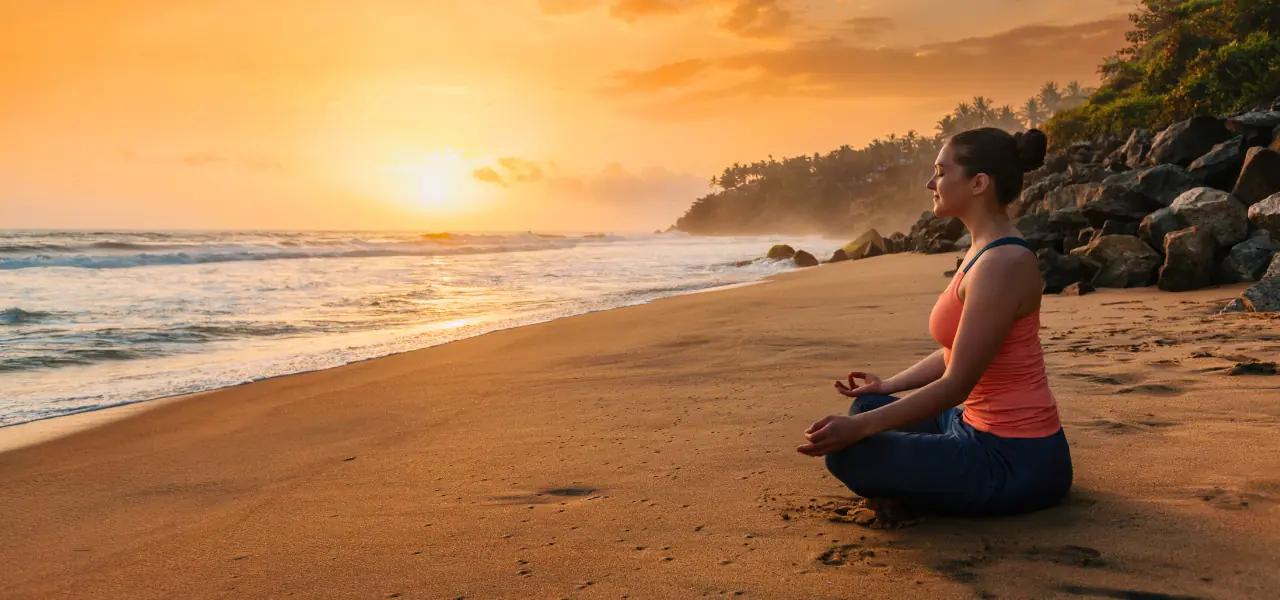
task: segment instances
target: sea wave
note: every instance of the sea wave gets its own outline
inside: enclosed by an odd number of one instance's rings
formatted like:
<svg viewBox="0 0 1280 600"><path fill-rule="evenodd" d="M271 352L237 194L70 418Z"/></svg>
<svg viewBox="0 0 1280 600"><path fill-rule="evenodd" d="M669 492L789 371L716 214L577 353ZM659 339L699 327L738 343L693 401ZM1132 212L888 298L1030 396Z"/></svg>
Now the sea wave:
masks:
<svg viewBox="0 0 1280 600"><path fill-rule="evenodd" d="M0 325L19 325L37 322L51 317L52 313L37 311L27 311L17 307L0 310Z"/></svg>
<svg viewBox="0 0 1280 600"><path fill-rule="evenodd" d="M537 251L572 247L584 241L601 242L610 238L548 237L536 234L500 235L428 234L416 237L385 240L356 238L264 239L233 243L239 240L212 240L208 243L182 244L163 244L128 241L87 241L83 243L58 244L42 242L0 246L0 270L59 267L98 269L114 269L146 266L185 265L229 262L329 258L354 258L408 256L429 256Z"/></svg>

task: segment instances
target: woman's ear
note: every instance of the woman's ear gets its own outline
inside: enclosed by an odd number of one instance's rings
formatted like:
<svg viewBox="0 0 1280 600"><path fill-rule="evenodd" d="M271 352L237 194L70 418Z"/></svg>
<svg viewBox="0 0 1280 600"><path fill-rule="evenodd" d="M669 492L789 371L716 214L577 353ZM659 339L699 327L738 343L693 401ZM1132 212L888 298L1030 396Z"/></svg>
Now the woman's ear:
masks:
<svg viewBox="0 0 1280 600"><path fill-rule="evenodd" d="M980 173L972 178L971 183L972 192L974 196L979 196L985 193L985 191L991 186L991 178L986 173Z"/></svg>

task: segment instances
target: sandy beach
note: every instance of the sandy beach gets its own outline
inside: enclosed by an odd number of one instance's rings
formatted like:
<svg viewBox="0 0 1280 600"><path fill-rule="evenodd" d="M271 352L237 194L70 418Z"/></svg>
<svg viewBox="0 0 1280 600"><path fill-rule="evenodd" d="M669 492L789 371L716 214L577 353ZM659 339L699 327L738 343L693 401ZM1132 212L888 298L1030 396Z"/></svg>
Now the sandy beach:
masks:
<svg viewBox="0 0 1280 600"><path fill-rule="evenodd" d="M1280 584L1280 378L1226 373L1239 361L1274 360L1280 348L1280 320L1264 314L1216 314L1239 287L1173 294L1147 288L1045 299L1042 337L1075 462L1076 486L1064 506L1029 516L987 520L931 519L913 528L878 531L828 520L851 496L816 460L795 453L803 428L823 415L848 409L830 383L855 368L890 375L934 350L925 323L956 256L912 254L838 264L781 275L764 285L664 299L646 305L584 315L323 371L279 378L155 405L69 435L15 448L40 423L0 430L0 579L2 598L701 598L1276 598Z"/></svg>

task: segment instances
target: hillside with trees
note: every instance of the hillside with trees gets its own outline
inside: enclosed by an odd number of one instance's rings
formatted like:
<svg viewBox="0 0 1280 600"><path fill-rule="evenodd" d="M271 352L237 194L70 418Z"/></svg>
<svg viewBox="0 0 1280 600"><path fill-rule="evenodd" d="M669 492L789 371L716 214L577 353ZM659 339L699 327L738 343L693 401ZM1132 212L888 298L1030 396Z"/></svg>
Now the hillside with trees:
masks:
<svg viewBox="0 0 1280 600"><path fill-rule="evenodd" d="M1131 19L1135 27L1126 35L1130 45L1100 65L1103 84L1095 91L1072 81L1063 86L1051 81L1017 107L980 96L961 104L938 121L932 135L915 132L875 139L860 149L846 145L830 152L732 165L710 181L714 191L694 201L674 227L688 233L710 235L819 233L838 237L851 236L871 227L892 230L911 224L928 205L928 196L920 189L942 143L953 134L976 127L992 126L1015 132L1035 126L1047 130L1054 149L1062 153L1071 142L1103 138L1123 140L1135 128L1157 130L1192 115L1225 113L1267 105L1280 91L1280 3L1275 0L1146 0Z"/></svg>

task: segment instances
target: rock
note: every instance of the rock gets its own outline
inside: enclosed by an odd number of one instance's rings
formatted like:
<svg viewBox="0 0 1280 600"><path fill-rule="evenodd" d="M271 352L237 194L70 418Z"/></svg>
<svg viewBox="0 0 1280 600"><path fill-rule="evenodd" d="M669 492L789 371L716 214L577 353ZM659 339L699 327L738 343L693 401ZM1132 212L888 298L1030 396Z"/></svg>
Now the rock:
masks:
<svg viewBox="0 0 1280 600"><path fill-rule="evenodd" d="M1280 111L1273 110L1267 111L1256 111L1233 116L1227 119L1225 124L1228 129L1237 133L1244 133L1239 130L1243 128L1258 129L1265 129L1270 130L1280 125Z"/></svg>
<svg viewBox="0 0 1280 600"><path fill-rule="evenodd" d="M1274 255L1267 270L1260 279L1280 278L1280 254Z"/></svg>
<svg viewBox="0 0 1280 600"><path fill-rule="evenodd" d="M1073 284L1091 281L1100 269L1100 265L1090 259L1078 256L1060 254L1055 250L1047 248L1036 251L1044 284L1043 294L1057 294Z"/></svg>
<svg viewBox="0 0 1280 600"><path fill-rule="evenodd" d="M1248 312L1273 312L1280 311L1280 277L1268 277L1252 285L1242 294L1240 299Z"/></svg>
<svg viewBox="0 0 1280 600"><path fill-rule="evenodd" d="M1071 161L1068 155L1061 153L1050 154L1046 159L1044 167L1047 172L1054 174L1065 172Z"/></svg>
<svg viewBox="0 0 1280 600"><path fill-rule="evenodd" d="M1094 186L1087 184L1071 184L1054 189L1046 193L1043 199L1031 207L1030 213L1048 213L1068 207L1077 207L1086 200Z"/></svg>
<svg viewBox="0 0 1280 600"><path fill-rule="evenodd" d="M888 254L888 249L885 244L885 238L879 234L877 230L870 229L854 240L844 246L843 249L847 256L851 260L858 260Z"/></svg>
<svg viewBox="0 0 1280 600"><path fill-rule="evenodd" d="M1238 312L1248 312L1240 298L1235 298L1228 303L1220 312L1220 314L1224 314Z"/></svg>
<svg viewBox="0 0 1280 600"><path fill-rule="evenodd" d="M1119 288L1148 286L1154 283L1156 272L1161 263L1159 254L1137 237L1119 235L1097 236L1088 245L1072 250L1072 256L1088 258L1100 265L1101 269L1091 281L1096 287L1110 287Z"/></svg>
<svg viewBox="0 0 1280 600"><path fill-rule="evenodd" d="M951 217L936 219L929 224L929 232L936 234L939 238L953 242L959 239L965 232L965 228L963 223L959 218Z"/></svg>
<svg viewBox="0 0 1280 600"><path fill-rule="evenodd" d="M1024 188L1019 198L1015 203L1015 214L1020 217L1028 213L1030 208L1040 203L1049 192L1069 183L1067 176L1061 172L1057 174L1050 174L1029 185Z"/></svg>
<svg viewBox="0 0 1280 600"><path fill-rule="evenodd" d="M843 248L834 251L832 256L826 263L834 263L843 262L849 260L847 255Z"/></svg>
<svg viewBox="0 0 1280 600"><path fill-rule="evenodd" d="M1139 238L1152 247L1163 251L1165 235L1184 228L1170 208L1162 208L1145 217L1139 226Z"/></svg>
<svg viewBox="0 0 1280 600"><path fill-rule="evenodd" d="M958 250L966 250L972 247L972 239L970 234L967 232L959 238L955 243L955 248Z"/></svg>
<svg viewBox="0 0 1280 600"><path fill-rule="evenodd" d="M1185 168L1198 158L1208 152L1216 145L1229 139L1234 136L1218 118L1210 116L1197 116L1170 126L1156 136L1146 159L1147 164L1154 166L1168 163L1177 165Z"/></svg>
<svg viewBox="0 0 1280 600"><path fill-rule="evenodd" d="M1091 228L1088 228L1078 231L1075 237L1066 237L1063 241L1063 249L1065 253L1069 253L1073 250L1088 244L1094 236L1095 230Z"/></svg>
<svg viewBox="0 0 1280 600"><path fill-rule="evenodd" d="M1268 230L1280 234L1280 193L1276 193L1250 206L1247 212L1247 217L1249 221L1259 228Z"/></svg>
<svg viewBox="0 0 1280 600"><path fill-rule="evenodd" d="M1175 200L1171 208L1174 215L1180 223L1196 227L1212 235L1217 245L1223 247L1231 246L1245 239L1248 231L1247 209L1231 195L1225 192L1206 187L1199 187L1186 192Z"/></svg>
<svg viewBox="0 0 1280 600"><path fill-rule="evenodd" d="M1195 227L1185 229L1168 234L1165 244L1165 261L1159 272L1158 287L1162 290L1175 292L1202 289L1211 285L1215 266L1214 256L1215 248L1215 241L1212 235Z"/></svg>
<svg viewBox="0 0 1280 600"><path fill-rule="evenodd" d="M1232 247L1227 256L1219 265L1218 276L1219 280L1225 283L1241 283L1258 281L1265 273L1271 261L1280 247L1272 238L1270 232L1261 228L1244 241Z"/></svg>
<svg viewBox="0 0 1280 600"><path fill-rule="evenodd" d="M779 260L791 259L795 256L796 252L793 248L788 245L783 245L775 245L769 249L766 257L770 259Z"/></svg>
<svg viewBox="0 0 1280 600"><path fill-rule="evenodd" d="M1049 216L1048 221L1048 229L1052 232L1062 234L1068 237L1075 237L1079 231L1089 227L1089 222L1084 216L1081 210L1075 207L1067 207L1052 212Z"/></svg>
<svg viewBox="0 0 1280 600"><path fill-rule="evenodd" d="M1235 364L1227 374L1231 376L1251 375L1272 376L1277 375L1277 364L1274 362L1249 362Z"/></svg>
<svg viewBox="0 0 1280 600"><path fill-rule="evenodd" d="M889 238L891 244L890 253L899 253L907 250L907 236L901 232L894 232Z"/></svg>
<svg viewBox="0 0 1280 600"><path fill-rule="evenodd" d="M1131 169L1139 168L1142 164L1151 147L1152 137L1149 131L1142 129L1135 129L1123 145L1113 153L1109 161L1114 164L1122 164Z"/></svg>
<svg viewBox="0 0 1280 600"><path fill-rule="evenodd" d="M798 267L811 267L819 265L819 261L811 253L801 250L795 252L793 259L795 263Z"/></svg>
<svg viewBox="0 0 1280 600"><path fill-rule="evenodd" d="M963 258L961 257L956 259L956 265L955 269L944 271L944 276L949 278L954 276L959 270L963 262Z"/></svg>
<svg viewBox="0 0 1280 600"><path fill-rule="evenodd" d="M663 233L661 229L655 229L653 233L653 235L660 235Z"/></svg>
<svg viewBox="0 0 1280 600"><path fill-rule="evenodd" d="M1280 191L1280 152L1267 148L1254 147L1249 149L1246 155L1242 169L1231 193L1248 207Z"/></svg>
<svg viewBox="0 0 1280 600"><path fill-rule="evenodd" d="M1241 172L1246 152L1245 140L1244 136L1236 136L1230 140L1214 146L1210 151L1193 161L1188 170L1191 175L1203 181L1205 185L1223 190L1230 190Z"/></svg>
<svg viewBox="0 0 1280 600"><path fill-rule="evenodd" d="M1046 248L1060 249L1064 239L1063 234L1050 230L1050 223L1051 215L1043 213L1027 214L1017 221L1016 226L1031 247L1035 250Z"/></svg>
<svg viewBox="0 0 1280 600"><path fill-rule="evenodd" d="M1061 294L1067 296L1082 296L1087 294L1096 292L1096 288L1091 284L1087 282L1078 282L1070 285L1063 289Z"/></svg>
<svg viewBox="0 0 1280 600"><path fill-rule="evenodd" d="M1138 236L1140 232L1140 224L1136 222L1132 222L1113 220L1106 220L1096 235L1121 235Z"/></svg>
<svg viewBox="0 0 1280 600"><path fill-rule="evenodd" d="M1184 169L1175 165L1168 164L1141 170L1133 171L1132 176L1137 179L1136 191L1154 200L1162 206L1169 206L1179 196L1186 191L1199 186L1200 182L1197 178Z"/></svg>
<svg viewBox="0 0 1280 600"><path fill-rule="evenodd" d="M1268 148L1272 150L1280 152L1280 126L1277 126L1272 132L1272 141Z"/></svg>
<svg viewBox="0 0 1280 600"><path fill-rule="evenodd" d="M1042 232L1047 231L1049 225L1050 215L1046 213L1037 213L1023 216L1016 221L1015 226L1024 237Z"/></svg>
<svg viewBox="0 0 1280 600"><path fill-rule="evenodd" d="M1100 184L1096 184L1086 192L1076 194L1076 201L1085 216L1095 228L1101 227L1106 220L1139 221L1151 212L1169 205L1182 193L1199 185L1198 179L1176 165L1162 165L1157 167L1130 171L1110 176Z"/></svg>
<svg viewBox="0 0 1280 600"><path fill-rule="evenodd" d="M1115 173L1098 164L1071 164L1066 173L1072 183L1079 184L1098 183L1113 175Z"/></svg>

